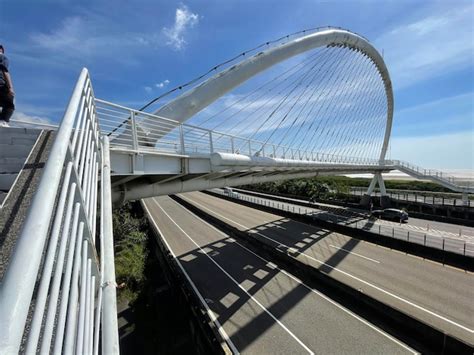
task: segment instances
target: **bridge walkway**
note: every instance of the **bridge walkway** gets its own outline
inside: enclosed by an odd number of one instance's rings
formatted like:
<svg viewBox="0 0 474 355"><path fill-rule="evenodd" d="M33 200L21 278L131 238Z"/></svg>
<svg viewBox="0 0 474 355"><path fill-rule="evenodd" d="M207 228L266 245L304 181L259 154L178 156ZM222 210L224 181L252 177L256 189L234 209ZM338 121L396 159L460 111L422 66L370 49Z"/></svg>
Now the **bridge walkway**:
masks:
<svg viewBox="0 0 474 355"><path fill-rule="evenodd" d="M14 178L4 195L4 200L0 201L0 281L8 265L11 255L33 196L40 180L45 163L54 140L54 132L37 130L32 141L30 133L14 131L27 131L22 129L0 128L0 135L2 139L7 135L15 135L15 144L12 146L20 153L26 146L27 152L27 157L23 158L23 162L18 165L18 169L14 169ZM0 174L5 175L12 175L11 170L11 165L0 164ZM5 144L5 139L1 141Z"/></svg>

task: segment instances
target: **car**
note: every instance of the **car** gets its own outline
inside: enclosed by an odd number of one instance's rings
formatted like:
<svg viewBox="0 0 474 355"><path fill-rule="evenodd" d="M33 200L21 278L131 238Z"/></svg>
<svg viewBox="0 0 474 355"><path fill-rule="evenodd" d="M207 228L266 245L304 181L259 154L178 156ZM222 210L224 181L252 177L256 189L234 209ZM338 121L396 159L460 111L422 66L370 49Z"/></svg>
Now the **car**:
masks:
<svg viewBox="0 0 474 355"><path fill-rule="evenodd" d="M405 211L393 208L386 208L388 209L379 210L375 210L371 212L371 216L382 219L397 221L403 222L407 221L409 217L407 212Z"/></svg>
<svg viewBox="0 0 474 355"><path fill-rule="evenodd" d="M226 195L230 197L236 198L238 197L238 193L236 193L233 189L228 187L224 187L223 189L224 195Z"/></svg>

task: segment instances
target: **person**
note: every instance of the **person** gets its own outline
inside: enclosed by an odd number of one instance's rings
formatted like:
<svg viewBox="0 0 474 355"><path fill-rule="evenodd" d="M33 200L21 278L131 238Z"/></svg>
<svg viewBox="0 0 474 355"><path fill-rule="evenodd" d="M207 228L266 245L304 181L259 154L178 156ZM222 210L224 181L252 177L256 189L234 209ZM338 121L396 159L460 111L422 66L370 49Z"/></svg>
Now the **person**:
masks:
<svg viewBox="0 0 474 355"><path fill-rule="evenodd" d="M2 110L0 114L0 127L9 127L8 123L13 113L15 108L14 103L14 98L15 94L11 77L9 71L9 62L8 58L4 55L4 48L0 43L0 106Z"/></svg>

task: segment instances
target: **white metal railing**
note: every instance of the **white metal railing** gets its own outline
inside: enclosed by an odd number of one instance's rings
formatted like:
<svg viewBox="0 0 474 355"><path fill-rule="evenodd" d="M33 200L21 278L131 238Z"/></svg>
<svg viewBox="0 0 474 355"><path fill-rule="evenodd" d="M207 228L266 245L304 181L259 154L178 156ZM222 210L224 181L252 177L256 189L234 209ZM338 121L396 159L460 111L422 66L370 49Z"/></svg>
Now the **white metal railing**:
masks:
<svg viewBox="0 0 474 355"><path fill-rule="evenodd" d="M379 223L374 223L368 217L360 220L360 217L352 218L318 209L317 204L314 208L298 205L298 200L281 197L277 200L273 200L270 195L262 197L247 194L239 192L227 193L219 189L213 189L214 193L254 204L272 208L286 212L307 216L315 220L322 220L329 223L343 225L347 227L364 230L384 237L403 240L408 242L446 251L465 256L474 257L474 244L471 238L462 236L461 230L458 237L451 237L433 234L429 230L423 231L417 231L395 226L391 224L383 225ZM287 200L287 202L280 202L283 200Z"/></svg>
<svg viewBox="0 0 474 355"><path fill-rule="evenodd" d="M474 187L473 182L468 179L464 179L452 176L452 175L433 169L425 169L405 161L397 160L385 160L386 164L397 166L414 172L423 177L432 178L443 181L452 185L461 187L468 188Z"/></svg>
<svg viewBox="0 0 474 355"><path fill-rule="evenodd" d="M379 165L379 159L374 159L343 156L312 151L307 151L232 135L227 133L210 130L172 120L159 116L129 108L96 98L96 106L102 135L109 135L111 146L136 151L153 151L165 153L193 155L206 154L211 154L215 152L241 154L245 155L310 161L326 163L369 165Z"/></svg>
<svg viewBox="0 0 474 355"><path fill-rule="evenodd" d="M386 189L386 195L395 200L429 204L432 205L463 206L474 207L474 196L470 195L467 196L467 201L462 199L462 193L451 193L427 191L412 190L392 189ZM367 192L367 187L350 187L350 194L357 196L364 196ZM373 192L374 196L382 196L381 192L379 188L374 188Z"/></svg>
<svg viewBox="0 0 474 355"><path fill-rule="evenodd" d="M113 354L119 352L115 291L111 203L110 168L108 157L108 138L100 139L93 91L88 71L83 68L57 133L37 190L29 209L14 251L0 287L0 353L18 353L21 349L27 353L36 353L97 354L102 342L102 353ZM100 216L96 213L100 205Z"/></svg>

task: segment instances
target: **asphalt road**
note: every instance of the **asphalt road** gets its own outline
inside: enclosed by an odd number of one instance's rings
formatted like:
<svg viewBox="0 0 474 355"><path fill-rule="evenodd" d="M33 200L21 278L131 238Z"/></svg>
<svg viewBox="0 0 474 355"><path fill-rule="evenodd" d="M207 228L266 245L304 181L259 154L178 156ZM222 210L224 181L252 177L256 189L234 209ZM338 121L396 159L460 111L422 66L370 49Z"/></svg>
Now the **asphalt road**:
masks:
<svg viewBox="0 0 474 355"><path fill-rule="evenodd" d="M315 290L310 288L290 274L258 256L233 239L208 224L168 197L160 197L144 200L146 208L160 234L186 274L189 281L199 294L202 301L208 308L208 312L233 351L254 354L287 354L310 353L338 354L345 353L376 354L385 353L389 354L414 353L410 348ZM202 194L190 194L185 197L200 198Z"/></svg>
<svg viewBox="0 0 474 355"><path fill-rule="evenodd" d="M474 236L465 233L467 228L469 234L474 229L467 227L460 233L442 231L436 228L458 228L460 227L444 223L431 223L428 221L417 219L413 219L411 223L402 223L371 218L368 218L367 211L351 208L319 203L312 204L312 207L301 206L303 202L308 204L308 202L290 198L278 197L279 200L285 200L283 204L272 195L258 193L258 197L245 193L246 190L234 189L237 193L232 196L245 199L262 204L278 205L280 209L284 208L294 212L310 214L327 221L365 230L377 234L392 238L407 240L413 243L421 244L435 248L441 249L463 255L474 257ZM418 220L420 225L425 225L426 227L414 225ZM222 190L218 189L213 190L222 194Z"/></svg>
<svg viewBox="0 0 474 355"><path fill-rule="evenodd" d="M376 224L392 226L409 230L418 231L435 235L444 236L454 238L460 238L470 241L474 243L474 227L463 226L452 224L421 219L412 217L409 217L408 222L401 224L397 222L382 220L375 221ZM348 216L352 213L354 214L367 213L367 211L323 203L318 203L314 205L317 206L326 207L325 211L329 211L332 213L344 216ZM288 201L301 202L307 203L307 201L288 198ZM236 191L242 193L246 190L234 189ZM263 193L271 199L272 195Z"/></svg>
<svg viewBox="0 0 474 355"><path fill-rule="evenodd" d="M338 280L385 303L470 344L474 344L474 274L380 246L292 220L199 192L183 194L179 196L208 213L243 231L251 232L258 239L292 255L302 262L310 265Z"/></svg>

